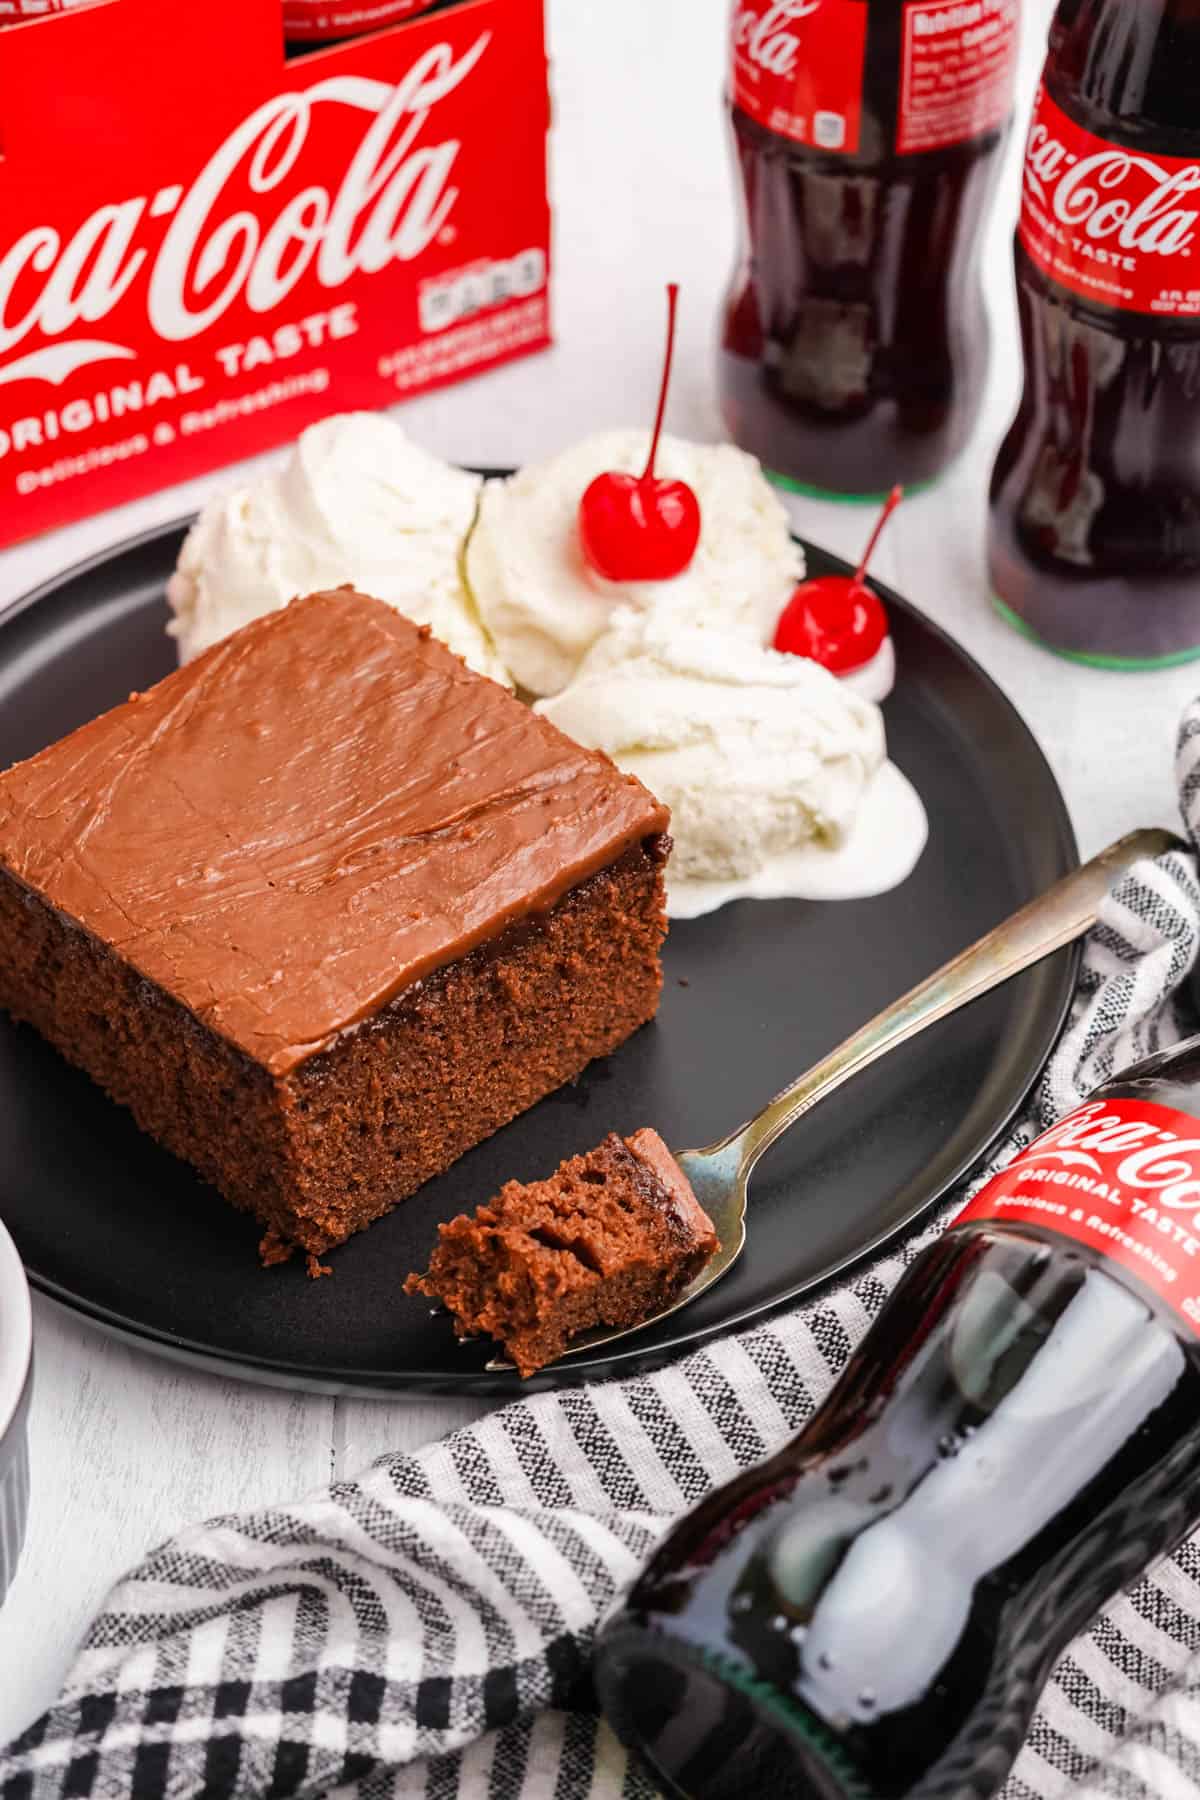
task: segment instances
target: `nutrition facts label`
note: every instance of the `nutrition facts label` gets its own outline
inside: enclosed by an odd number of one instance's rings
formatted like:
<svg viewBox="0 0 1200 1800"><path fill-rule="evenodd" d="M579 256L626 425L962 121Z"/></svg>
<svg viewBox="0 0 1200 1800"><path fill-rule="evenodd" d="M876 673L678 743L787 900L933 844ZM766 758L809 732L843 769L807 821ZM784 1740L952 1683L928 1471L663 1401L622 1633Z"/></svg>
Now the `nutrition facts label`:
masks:
<svg viewBox="0 0 1200 1800"><path fill-rule="evenodd" d="M902 72L896 147L899 154L928 151L970 139L1000 124L1012 107L1018 28L1018 0L966 0L946 5L943 0L912 0L904 7Z"/></svg>

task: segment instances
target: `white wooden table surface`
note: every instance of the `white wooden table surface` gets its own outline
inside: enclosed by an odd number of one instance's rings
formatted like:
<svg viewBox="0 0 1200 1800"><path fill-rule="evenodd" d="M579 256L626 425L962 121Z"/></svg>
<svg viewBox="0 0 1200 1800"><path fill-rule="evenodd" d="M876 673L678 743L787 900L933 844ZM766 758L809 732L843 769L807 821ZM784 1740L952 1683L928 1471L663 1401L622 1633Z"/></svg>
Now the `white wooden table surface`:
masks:
<svg viewBox="0 0 1200 1800"><path fill-rule="evenodd" d="M711 369L715 311L734 256L732 190L720 106L727 0L549 1L556 113L552 158L557 234L556 350L403 409L404 423L432 449L465 461L518 464L597 428L648 420L659 370L663 282L681 279L685 305L670 427L702 440L722 436ZM36 1298L37 1366L32 1425L33 1504L27 1547L16 1583L0 1614L0 1742L26 1725L53 1695L81 1632L110 1583L149 1546L196 1518L298 1496L388 1450L414 1448L480 1413L479 1404L449 1400L336 1400L227 1382L128 1349ZM1018 127L990 227L985 269L995 320L994 361L983 422L970 451L940 487L905 504L882 547L876 570L959 637L1009 693L1038 736L1064 789L1084 855L1136 823L1173 822L1172 740L1179 709L1200 685L1200 665L1143 676L1080 669L1043 654L1000 623L986 605L982 546L987 470L1014 400L1018 376L1009 241L1016 203ZM230 477L227 471L8 551L0 559L0 605L91 551L187 511ZM855 554L868 521L859 508L797 501L794 518L812 539ZM1026 0L1019 108L1027 112L1044 42L1049 0Z"/></svg>

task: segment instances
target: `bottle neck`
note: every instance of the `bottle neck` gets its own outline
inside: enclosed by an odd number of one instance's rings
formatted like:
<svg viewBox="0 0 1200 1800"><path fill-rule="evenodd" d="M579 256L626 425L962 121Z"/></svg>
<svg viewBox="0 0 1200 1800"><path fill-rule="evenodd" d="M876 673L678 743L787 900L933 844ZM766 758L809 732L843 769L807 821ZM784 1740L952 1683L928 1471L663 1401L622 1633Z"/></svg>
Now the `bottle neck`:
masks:
<svg viewBox="0 0 1200 1800"><path fill-rule="evenodd" d="M1155 1099L1182 1112L1194 1114L1200 1121L1200 1034L1196 1034L1167 1049L1147 1057L1123 1070L1097 1090L1093 1098L1105 1098L1128 1094ZM1151 1094L1150 1088L1161 1090Z"/></svg>
<svg viewBox="0 0 1200 1800"><path fill-rule="evenodd" d="M1200 0L1062 0L1051 29L1047 76L1056 97L1072 96L1089 110L1131 135L1168 131L1200 142L1200 121L1194 99L1200 85Z"/></svg>

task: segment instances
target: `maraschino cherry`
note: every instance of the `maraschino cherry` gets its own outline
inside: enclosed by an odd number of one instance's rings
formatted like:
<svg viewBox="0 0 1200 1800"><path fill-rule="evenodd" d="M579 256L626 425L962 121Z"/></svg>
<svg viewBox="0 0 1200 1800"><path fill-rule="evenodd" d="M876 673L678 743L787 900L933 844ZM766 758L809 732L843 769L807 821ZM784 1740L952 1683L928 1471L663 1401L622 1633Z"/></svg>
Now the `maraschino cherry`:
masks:
<svg viewBox="0 0 1200 1800"><path fill-rule="evenodd" d="M854 576L824 575L798 584L779 620L774 640L774 649L813 659L837 675L846 674L872 661L889 633L886 612L876 593L865 584L866 569L885 525L904 495L902 486L892 488Z"/></svg>
<svg viewBox="0 0 1200 1800"><path fill-rule="evenodd" d="M684 481L661 479L655 476L655 464L662 432L674 352L679 286L673 283L667 287L669 309L667 346L657 414L647 467L641 477L612 471L595 477L584 493L579 507L579 531L585 558L598 575L615 582L671 580L685 571L695 556L701 532L700 504L694 492Z"/></svg>

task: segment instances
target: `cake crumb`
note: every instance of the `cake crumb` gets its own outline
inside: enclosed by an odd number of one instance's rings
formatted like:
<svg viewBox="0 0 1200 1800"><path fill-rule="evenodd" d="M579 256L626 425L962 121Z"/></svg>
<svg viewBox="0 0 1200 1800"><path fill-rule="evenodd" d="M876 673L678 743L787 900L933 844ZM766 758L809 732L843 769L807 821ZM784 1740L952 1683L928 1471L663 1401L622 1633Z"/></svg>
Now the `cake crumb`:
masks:
<svg viewBox="0 0 1200 1800"><path fill-rule="evenodd" d="M296 1246L281 1235L275 1226L271 1226L264 1234L260 1241L259 1248L260 1262L264 1268L281 1264L290 1261Z"/></svg>

